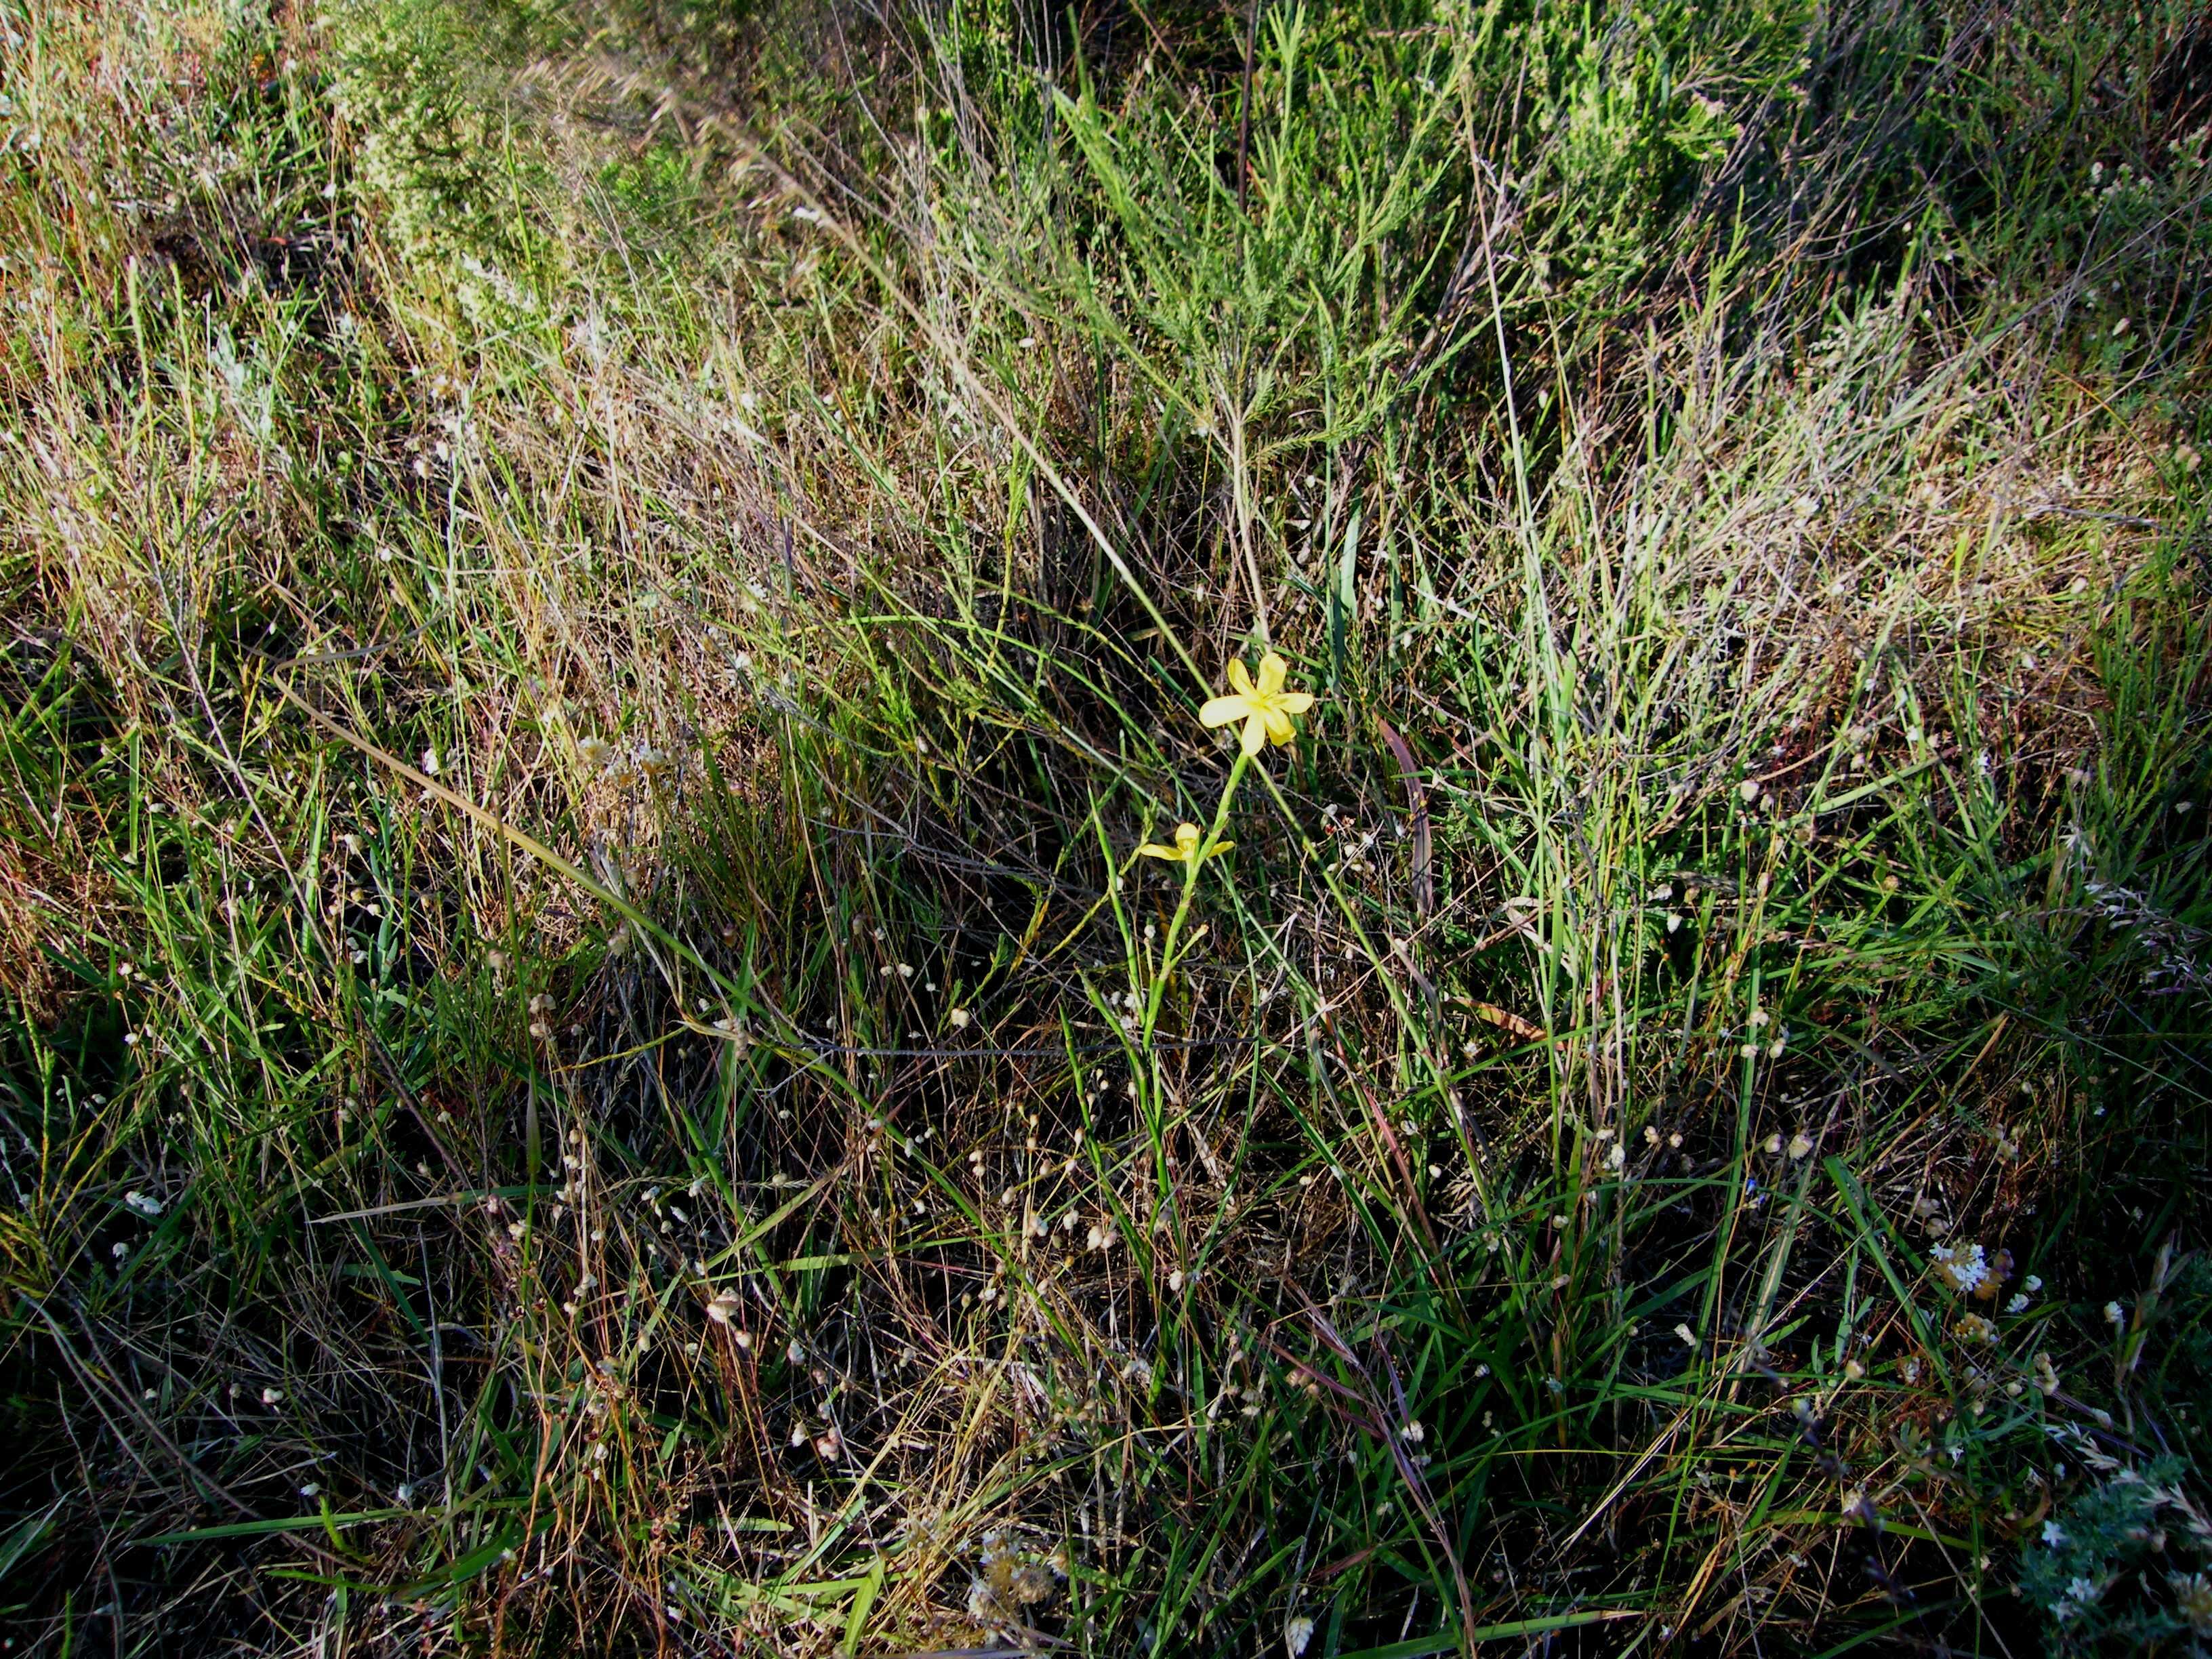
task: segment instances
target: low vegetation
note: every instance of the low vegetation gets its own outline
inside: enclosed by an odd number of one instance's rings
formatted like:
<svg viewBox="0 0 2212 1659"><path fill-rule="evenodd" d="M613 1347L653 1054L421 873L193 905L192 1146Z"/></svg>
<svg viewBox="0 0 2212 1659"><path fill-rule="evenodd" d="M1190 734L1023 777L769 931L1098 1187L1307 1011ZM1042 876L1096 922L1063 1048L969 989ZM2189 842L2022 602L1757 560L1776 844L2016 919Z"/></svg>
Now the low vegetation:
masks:
<svg viewBox="0 0 2212 1659"><path fill-rule="evenodd" d="M2212 1644L2212 1259L2204 1255L2212 963L2207 483L2212 31L2189 5L1346 3L943 0L0 0L0 1622L18 1654L1237 1654L2203 1652Z"/></svg>

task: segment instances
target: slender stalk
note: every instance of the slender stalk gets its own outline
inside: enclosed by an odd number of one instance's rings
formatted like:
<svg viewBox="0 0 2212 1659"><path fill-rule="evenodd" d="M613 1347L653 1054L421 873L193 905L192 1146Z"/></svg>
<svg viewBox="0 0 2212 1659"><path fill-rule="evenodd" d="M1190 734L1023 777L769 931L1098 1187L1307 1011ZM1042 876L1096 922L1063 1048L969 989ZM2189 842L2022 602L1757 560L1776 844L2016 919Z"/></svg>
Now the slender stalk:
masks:
<svg viewBox="0 0 2212 1659"><path fill-rule="evenodd" d="M1149 1041L1176 957L1178 945L1196 896L1200 871L1221 842L1237 789L1251 759L1240 748L1217 805L1212 822L1193 856L1184 866L1184 889L1164 939L1159 967L1148 993L1144 1030Z"/></svg>

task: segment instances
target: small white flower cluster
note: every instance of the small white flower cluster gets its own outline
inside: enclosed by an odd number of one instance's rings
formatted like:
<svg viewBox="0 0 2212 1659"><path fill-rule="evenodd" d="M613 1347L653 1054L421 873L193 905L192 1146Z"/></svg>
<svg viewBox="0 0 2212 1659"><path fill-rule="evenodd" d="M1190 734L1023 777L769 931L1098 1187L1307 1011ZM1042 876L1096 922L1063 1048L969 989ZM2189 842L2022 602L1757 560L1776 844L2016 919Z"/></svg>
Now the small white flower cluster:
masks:
<svg viewBox="0 0 2212 1659"><path fill-rule="evenodd" d="M1972 1293L1989 1279L1990 1271L1983 1246L1976 1242L1955 1248L1946 1245L1936 1245L1930 1253L1938 1268L1960 1293Z"/></svg>
<svg viewBox="0 0 2212 1659"><path fill-rule="evenodd" d="M2076 1576L2069 1581L2066 1595L2059 1599L2051 1607L2052 1616L2061 1623L2066 1622L2078 1614L2081 1608L2096 1601L2101 1594L2101 1586L2086 1577Z"/></svg>

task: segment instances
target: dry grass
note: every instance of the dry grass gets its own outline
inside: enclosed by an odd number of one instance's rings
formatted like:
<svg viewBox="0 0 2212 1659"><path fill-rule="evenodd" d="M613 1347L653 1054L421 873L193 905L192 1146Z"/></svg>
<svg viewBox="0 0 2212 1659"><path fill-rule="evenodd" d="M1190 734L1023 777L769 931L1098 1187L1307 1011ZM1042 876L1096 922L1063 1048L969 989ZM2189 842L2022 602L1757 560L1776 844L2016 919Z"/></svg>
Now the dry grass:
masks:
<svg viewBox="0 0 2212 1659"><path fill-rule="evenodd" d="M1269 1650L1307 1618L1316 1656L1467 1651L1493 1638L1616 1650L1818 1651L1881 1628L1893 1645L2187 1643L2208 1296L2200 1279L2203 886L2201 178L2173 111L2195 39L2177 14L2111 25L2009 9L1948 34L1935 17L1583 22L1269 14L1257 57L1243 199L1232 179L1242 22L1097 16L1075 42L1029 21L795 10L749 27L641 8L512 9L410 0L253 22L187 3L11 9L0 508L15 714L0 857L9 1407L31 1454L8 1483L0 1599L37 1650L574 1651ZM1301 738L1232 784L1234 857L1201 872L1191 953L1167 968L1182 877L1132 850L1212 811L1231 771L1195 708L1264 639L1322 698ZM2087 1517L2131 1473L2172 1496L2163 1561ZM2096 1605L2037 1588L2045 1519L2104 1580ZM2072 54L2112 84L2068 113L2038 76ZM1978 1299L1936 1249L2008 1258Z"/></svg>

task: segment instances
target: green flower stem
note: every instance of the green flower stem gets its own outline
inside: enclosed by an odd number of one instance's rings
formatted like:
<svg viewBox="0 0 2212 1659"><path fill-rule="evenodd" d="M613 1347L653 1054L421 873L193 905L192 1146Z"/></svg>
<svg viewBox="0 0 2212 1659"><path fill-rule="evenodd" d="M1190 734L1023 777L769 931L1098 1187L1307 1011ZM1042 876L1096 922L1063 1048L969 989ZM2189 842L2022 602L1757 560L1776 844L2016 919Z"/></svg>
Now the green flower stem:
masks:
<svg viewBox="0 0 2212 1659"><path fill-rule="evenodd" d="M1251 758L1240 748L1218 801L1211 827L1184 868L1184 887L1181 900L1171 919L1163 943L1159 969L1154 975L1147 1000L1144 1029L1149 1040L1177 956L1177 947L1194 901L1200 872L1224 836L1233 800Z"/></svg>

